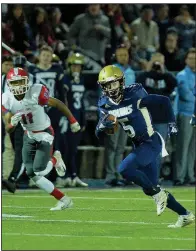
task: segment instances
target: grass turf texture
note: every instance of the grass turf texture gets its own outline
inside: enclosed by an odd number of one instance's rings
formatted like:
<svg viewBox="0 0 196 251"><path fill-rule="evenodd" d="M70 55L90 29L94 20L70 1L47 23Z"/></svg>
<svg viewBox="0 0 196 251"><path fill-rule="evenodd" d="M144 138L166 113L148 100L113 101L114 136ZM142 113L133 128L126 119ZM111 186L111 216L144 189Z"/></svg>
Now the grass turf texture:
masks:
<svg viewBox="0 0 196 251"><path fill-rule="evenodd" d="M159 217L156 214L156 207L154 201L150 198L144 195L141 190L137 189L123 190L76 190L67 190L67 194L73 198L74 204L74 208L53 212L49 211L50 207L53 207L56 202L55 200L43 192L38 190L32 191L20 191L13 195L7 193L3 193L2 200L2 212L5 216L2 222L2 246L3 250L87 250L135 250L146 250L150 249L155 250L195 249L195 224L179 229L171 229L166 226L170 223L175 223L177 219L177 215L168 209ZM184 206L195 213L195 188L180 188L178 189L169 189ZM32 216L28 218L21 218L25 216Z"/></svg>

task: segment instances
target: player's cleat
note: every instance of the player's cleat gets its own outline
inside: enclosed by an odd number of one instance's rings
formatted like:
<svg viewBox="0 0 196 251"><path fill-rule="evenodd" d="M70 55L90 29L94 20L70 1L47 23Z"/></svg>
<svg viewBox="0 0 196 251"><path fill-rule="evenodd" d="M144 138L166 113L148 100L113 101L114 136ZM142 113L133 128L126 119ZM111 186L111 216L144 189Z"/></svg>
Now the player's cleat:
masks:
<svg viewBox="0 0 196 251"><path fill-rule="evenodd" d="M5 180L3 178L2 183L2 185L11 193L15 193L16 189L16 184L13 182L9 182L11 181Z"/></svg>
<svg viewBox="0 0 196 251"><path fill-rule="evenodd" d="M72 207L73 205L72 199L68 197L64 196L61 200L59 200L55 207L50 209L50 211L57 211L64 210L64 209Z"/></svg>
<svg viewBox="0 0 196 251"><path fill-rule="evenodd" d="M157 215L160 216L164 211L167 205L167 203L168 195L166 191L162 189L159 193L155 194L153 197L157 205Z"/></svg>
<svg viewBox="0 0 196 251"><path fill-rule="evenodd" d="M88 187L88 184L83 182L84 181L81 181L79 177L75 177L72 181L72 187Z"/></svg>
<svg viewBox="0 0 196 251"><path fill-rule="evenodd" d="M179 228L184 227L195 222L195 217L193 213L189 212L188 215L180 215L178 218L178 219L176 223L172 225L168 225L169 228Z"/></svg>
<svg viewBox="0 0 196 251"><path fill-rule="evenodd" d="M56 170L58 175L61 177L63 177L65 175L66 171L66 167L64 163L60 152L59 151L55 151L53 155L57 161L55 165Z"/></svg>

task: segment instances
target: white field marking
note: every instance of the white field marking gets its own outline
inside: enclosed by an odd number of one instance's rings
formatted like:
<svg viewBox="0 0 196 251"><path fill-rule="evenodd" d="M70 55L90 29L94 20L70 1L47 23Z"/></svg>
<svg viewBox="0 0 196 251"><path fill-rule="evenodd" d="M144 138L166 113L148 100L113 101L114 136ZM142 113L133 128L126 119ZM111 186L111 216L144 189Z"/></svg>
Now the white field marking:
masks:
<svg viewBox="0 0 196 251"><path fill-rule="evenodd" d="M17 215L9 214L2 214L2 218L30 218L34 216Z"/></svg>
<svg viewBox="0 0 196 251"><path fill-rule="evenodd" d="M133 208L125 208L127 209L123 208L121 209L105 208L84 208L76 207L74 208L69 208L65 209L68 210L73 211L71 210L78 211L126 211L130 212L129 211L137 210ZM1 206L4 207L2 208L23 209L50 209L49 205L48 207L40 207L42 206L38 207L28 206L29 207L23 206L16 206L10 205ZM153 211L153 212L156 210L150 210L147 208L142 208L142 210L147 210L151 212ZM140 211L139 209L138 211Z"/></svg>
<svg viewBox="0 0 196 251"><path fill-rule="evenodd" d="M149 201L153 199L143 198L137 198L128 197L124 198L114 197L97 197L81 196L71 196L72 199L76 199L97 200L131 200L148 201ZM15 195L12 197L12 195L3 194L3 197L19 198L30 198L28 199L35 198L51 198L48 194L47 196L45 195ZM179 202L195 202L195 200L180 199Z"/></svg>
<svg viewBox="0 0 196 251"><path fill-rule="evenodd" d="M142 190L140 188L136 187L131 187L130 189L120 188L108 188L110 189L104 188L88 188L90 189L82 188L67 188L69 189L62 188L60 189L64 192L75 191L79 193L81 193L85 192L90 193L94 192L99 193L118 192L116 193L123 192L127 192L129 193L139 191L137 192L142 192ZM21 190L17 190L17 193L22 193L20 194L27 193L42 193L44 194L42 190L37 189L33 189L23 190L19 189ZM190 192L190 190L194 190L195 192L195 187L191 187L187 188L188 187L183 187L183 192ZM179 192L181 188L175 187L168 187L168 189L172 191ZM3 190L2 193L3 194L10 194L7 190ZM167 190L167 187L166 188Z"/></svg>
<svg viewBox="0 0 196 251"><path fill-rule="evenodd" d="M130 225L134 224L139 225L168 225L173 223L167 223L163 222L159 223L149 222L138 222L120 221L102 221L84 220L71 220L53 219L14 219L14 221L22 221L39 222L56 222L77 223L81 223L86 224L84 223L95 224L121 224L126 224ZM9 219L5 219L6 221L11 220Z"/></svg>
<svg viewBox="0 0 196 251"><path fill-rule="evenodd" d="M104 212L102 211L108 212L106 211L110 212L112 211L116 212L114 211L127 212L136 211L140 211L139 209L129 208L123 208L119 209L121 208L116 209L110 208L86 208L74 207L76 208L72 207L74 208L67 208L66 211L68 210L71 211L93 211L100 212L98 211ZM42 206L38 207L28 206L29 207L23 206L18 206L6 205L1 207L5 208L20 209L50 209L49 205L48 207L40 207ZM142 208L142 210L147 210L149 212L154 212L157 210L149 210L149 208ZM194 211L194 209L191 210Z"/></svg>
<svg viewBox="0 0 196 251"><path fill-rule="evenodd" d="M186 241L195 241L195 239L193 238L180 238L160 237L140 237L122 236L100 236L94 235L90 236L84 235L72 235L54 234L43 234L45 233L37 234L19 233L2 233L3 235L14 236L33 236L44 237L42 236L49 237L59 237L76 238L100 238L123 239L133 239L150 240L148 239L155 240L169 240Z"/></svg>

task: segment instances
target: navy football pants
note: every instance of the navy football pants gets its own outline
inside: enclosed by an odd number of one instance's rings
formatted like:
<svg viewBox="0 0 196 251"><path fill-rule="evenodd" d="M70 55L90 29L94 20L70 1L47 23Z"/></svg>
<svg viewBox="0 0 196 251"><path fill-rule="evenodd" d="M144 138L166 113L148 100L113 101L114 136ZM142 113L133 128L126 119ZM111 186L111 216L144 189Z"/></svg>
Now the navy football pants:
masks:
<svg viewBox="0 0 196 251"><path fill-rule="evenodd" d="M159 174L157 163L157 157L160 153L162 148L161 140L158 134L156 132L151 138L140 145L133 150L121 163L118 168L118 173L119 171L124 177L128 176L130 180L134 182L134 178L136 175L136 170L140 170L141 172L145 173L148 178L155 187L158 183L158 172Z"/></svg>

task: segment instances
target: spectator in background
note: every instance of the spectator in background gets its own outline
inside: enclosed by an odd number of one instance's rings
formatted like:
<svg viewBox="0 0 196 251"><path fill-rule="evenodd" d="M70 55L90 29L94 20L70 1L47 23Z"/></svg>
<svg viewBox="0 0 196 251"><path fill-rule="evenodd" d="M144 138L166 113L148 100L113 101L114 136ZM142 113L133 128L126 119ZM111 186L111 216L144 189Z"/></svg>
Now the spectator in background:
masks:
<svg viewBox="0 0 196 251"><path fill-rule="evenodd" d="M51 26L48 21L47 13L46 12L43 8L39 7L37 7L34 12L31 25L36 42L36 46L39 47L45 44L47 44L53 47L53 49L56 41L55 40L54 34L52 30Z"/></svg>
<svg viewBox="0 0 196 251"><path fill-rule="evenodd" d="M9 25L5 23L2 22L2 42L6 43L6 45L11 46L11 45L13 38L13 34ZM8 55L7 49L6 51L3 47L2 49L2 54L4 55Z"/></svg>
<svg viewBox="0 0 196 251"><path fill-rule="evenodd" d="M129 52L125 45L123 44L120 44L116 50L115 55L116 63L114 65L120 68L123 73L124 73L125 77L125 86L129 86L131 84L135 83L135 74L134 72L129 64Z"/></svg>
<svg viewBox="0 0 196 251"><path fill-rule="evenodd" d="M149 64L149 71L142 72L142 73L138 75L136 82L141 83L146 90L149 94L153 94L164 95L170 97L170 96L174 90L177 84L176 78L170 73L166 71L164 63L164 57L161 53L157 53L153 55L151 60ZM161 121L153 121L154 127L157 132L160 133L164 140L165 141L166 141L168 133L168 125L163 123L163 121L159 120ZM161 156L158 156L157 160L157 164L160 168L159 169L160 172L161 166Z"/></svg>
<svg viewBox="0 0 196 251"><path fill-rule="evenodd" d="M23 6L20 4L16 4L11 7L11 8L7 23L10 28L11 29L13 38L12 37L11 45L16 51L23 52L23 54L26 50L30 50L35 49L34 39L33 38L31 29L28 23L27 23L23 9Z"/></svg>
<svg viewBox="0 0 196 251"><path fill-rule="evenodd" d="M179 71L183 69L184 67L184 52L183 50L178 48L178 34L175 28L170 28L167 33L165 42L164 47L161 52L165 57L165 65L168 71Z"/></svg>
<svg viewBox="0 0 196 251"><path fill-rule="evenodd" d="M77 158L78 157L77 150L81 140L82 133L85 129L85 125L86 123L85 119L84 96L85 88L84 83L84 79L82 73L83 68L84 64L84 56L78 53L74 53L68 57L66 61L67 72L66 72L64 80L64 86L66 93L67 104L70 110L75 117L79 123L81 127L81 131L77 133L73 133L70 128L68 119L60 113L59 126L60 130L56 132L58 148L61 152L63 160L65 163L67 168L66 175L65 179L59 178L57 180L57 184L67 187L87 187L89 184L82 182L82 180L78 177Z"/></svg>
<svg viewBox="0 0 196 251"><path fill-rule="evenodd" d="M110 41L111 31L108 17L101 13L100 4L90 4L87 9L87 12L77 16L74 21L70 27L69 38L69 44L74 45L78 44L78 46L82 48L86 54L91 57L96 61L104 64L105 52L108 41Z"/></svg>
<svg viewBox="0 0 196 251"><path fill-rule="evenodd" d="M179 37L179 47L183 49L186 52L189 48L194 47L195 47L196 43L195 44L196 38L196 23L191 16L187 5L183 5L180 9L180 14L175 19L175 26L178 31Z"/></svg>
<svg viewBox="0 0 196 251"><path fill-rule="evenodd" d="M63 40L61 41L67 40L68 36L69 29L68 25L61 21L61 18L62 14L59 8L56 8L52 10L52 13L51 22L54 35L57 40Z"/></svg>
<svg viewBox="0 0 196 251"><path fill-rule="evenodd" d="M6 76L9 71L13 66L13 60L11 56L3 56L2 59L2 93L9 91L6 81ZM11 176L9 172L11 171L10 168L7 171L6 169L7 176L9 176L8 180L2 178L2 184L6 187L9 192L14 193L16 189L16 185L15 184L11 178ZM2 155L5 151L5 135L6 137L5 126L3 120L1 120L1 126L2 124L1 130L2 134ZM15 162L18 157L17 154L19 153L15 153L15 156L13 170L15 167ZM5 172L3 169L3 174L5 174ZM13 141L12 144L12 145L14 149ZM7 135L8 139L9 141L9 137ZM21 154L23 152L20 152L20 156ZM3 107L2 108L3 110ZM11 137L10 138L11 140ZM21 165L20 166L21 168Z"/></svg>
<svg viewBox="0 0 196 251"><path fill-rule="evenodd" d="M105 184L111 186L124 186L124 181L123 181L121 176L118 174L117 169L118 166L122 160L124 151L125 151L125 147L127 143L127 135L124 131L122 127L119 126L119 127L116 133L112 135L106 135L105 138L105 163L106 177ZM127 49L124 45L120 45L116 50L115 54L116 62L114 65L118 67L123 71L125 79L125 86L128 86L135 83L135 74L133 70L131 68L129 64L129 53Z"/></svg>
<svg viewBox="0 0 196 251"><path fill-rule="evenodd" d="M139 43L140 53L142 58L149 60L152 54L152 53L156 52L159 48L159 32L157 24L152 20L153 16L153 10L151 6L149 5L144 5L141 10L141 17L137 19L131 23L131 27L133 34L133 35L137 36Z"/></svg>
<svg viewBox="0 0 196 251"><path fill-rule="evenodd" d="M126 33L130 40L131 38L131 30L129 26L124 19L121 8L120 4L108 4L107 7L107 12L108 14L113 16L114 22L114 26L117 37L117 42L119 45L120 40L125 33Z"/></svg>
<svg viewBox="0 0 196 251"><path fill-rule="evenodd" d="M176 152L176 178L175 185L179 186L187 183L195 185L194 167L195 163L196 151L196 132L194 128L190 124L191 117L194 112L195 100L195 95L194 97L195 92L196 74L196 48L191 48L187 53L185 61L186 65L185 69L177 74L177 83L178 81L177 90L177 98L176 96L177 103L178 117L177 115L178 130Z"/></svg>
<svg viewBox="0 0 196 251"><path fill-rule="evenodd" d="M166 37L166 33L168 29L168 28L172 26L172 23L170 19L169 18L169 6L166 4L160 4L158 8L157 13L155 20L159 28L160 44L160 48L162 49L164 45L164 42Z"/></svg>
<svg viewBox="0 0 196 251"><path fill-rule="evenodd" d="M140 13L140 9L142 8L142 4L138 4L139 3L135 4L123 4L121 5L122 11L124 17L126 22L129 23L130 23L135 20L135 19L139 17Z"/></svg>
<svg viewBox="0 0 196 251"><path fill-rule="evenodd" d="M2 59L2 76L1 89L2 93L3 93L8 90L8 87L6 83L6 75L13 66L13 61L11 56L3 56ZM2 130L2 152L3 154L5 150L5 146L4 142L6 133L5 131L5 127L3 121L4 120L1 120Z"/></svg>

